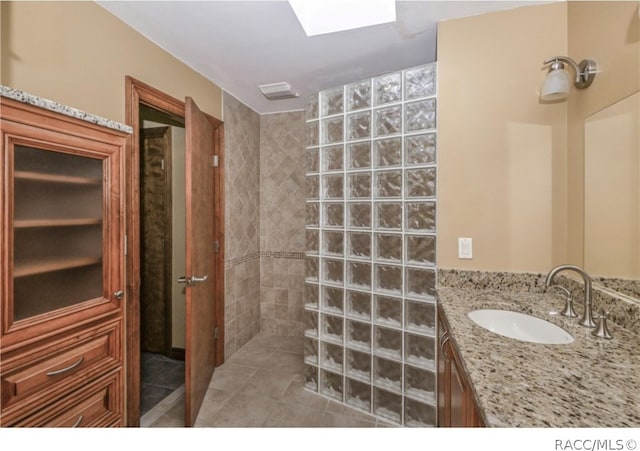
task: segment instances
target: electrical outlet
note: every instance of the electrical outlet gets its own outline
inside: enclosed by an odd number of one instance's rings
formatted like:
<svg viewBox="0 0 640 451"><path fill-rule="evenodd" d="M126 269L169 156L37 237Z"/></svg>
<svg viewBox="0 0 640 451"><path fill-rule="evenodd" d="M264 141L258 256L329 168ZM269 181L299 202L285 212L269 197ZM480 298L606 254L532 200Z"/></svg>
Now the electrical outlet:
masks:
<svg viewBox="0 0 640 451"><path fill-rule="evenodd" d="M472 238L458 238L458 259L472 259Z"/></svg>

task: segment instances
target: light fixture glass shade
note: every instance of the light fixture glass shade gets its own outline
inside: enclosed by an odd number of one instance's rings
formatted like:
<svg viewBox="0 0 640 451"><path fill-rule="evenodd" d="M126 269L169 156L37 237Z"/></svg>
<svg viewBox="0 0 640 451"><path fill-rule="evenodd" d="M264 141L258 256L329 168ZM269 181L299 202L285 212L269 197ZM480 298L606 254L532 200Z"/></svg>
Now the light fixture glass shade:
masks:
<svg viewBox="0 0 640 451"><path fill-rule="evenodd" d="M567 97L570 91L571 81L569 74L564 69L557 69L549 71L542 85L540 95L540 99L544 101L552 101L561 100Z"/></svg>

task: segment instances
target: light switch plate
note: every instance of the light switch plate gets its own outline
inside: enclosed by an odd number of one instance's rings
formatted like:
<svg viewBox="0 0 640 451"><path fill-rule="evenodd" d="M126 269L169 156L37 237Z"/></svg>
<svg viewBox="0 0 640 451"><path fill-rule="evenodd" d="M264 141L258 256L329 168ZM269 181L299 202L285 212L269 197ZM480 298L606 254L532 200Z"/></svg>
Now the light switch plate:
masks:
<svg viewBox="0 0 640 451"><path fill-rule="evenodd" d="M472 259L472 238L458 238L458 259Z"/></svg>

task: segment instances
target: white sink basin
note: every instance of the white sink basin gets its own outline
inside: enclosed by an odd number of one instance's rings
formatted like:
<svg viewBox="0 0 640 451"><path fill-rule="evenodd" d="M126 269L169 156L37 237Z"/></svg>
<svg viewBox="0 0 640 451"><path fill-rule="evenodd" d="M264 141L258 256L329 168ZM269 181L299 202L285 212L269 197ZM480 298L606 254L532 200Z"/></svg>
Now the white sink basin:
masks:
<svg viewBox="0 0 640 451"><path fill-rule="evenodd" d="M482 309L471 311L468 315L476 324L494 333L521 341L545 344L565 344L573 342L574 338L567 331L560 327L545 320L525 314L511 311L494 309Z"/></svg>

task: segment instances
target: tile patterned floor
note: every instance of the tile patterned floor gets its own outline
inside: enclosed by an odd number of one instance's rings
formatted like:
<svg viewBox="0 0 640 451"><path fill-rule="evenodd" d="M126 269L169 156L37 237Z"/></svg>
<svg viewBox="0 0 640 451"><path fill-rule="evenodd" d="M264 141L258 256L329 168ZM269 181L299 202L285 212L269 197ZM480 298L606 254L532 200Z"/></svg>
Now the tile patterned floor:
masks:
<svg viewBox="0 0 640 451"><path fill-rule="evenodd" d="M303 341L301 337L283 337L259 334L216 369L196 422L196 427L342 427L346 428L363 427L393 427L393 425L382 421L373 416L304 390L303 385ZM176 396L175 400L165 406L166 413L157 416L151 427L184 427L184 396Z"/></svg>
<svg viewBox="0 0 640 451"><path fill-rule="evenodd" d="M149 410L184 384L185 372L184 361L174 360L160 354L142 352L141 357L141 415L145 415Z"/></svg>

